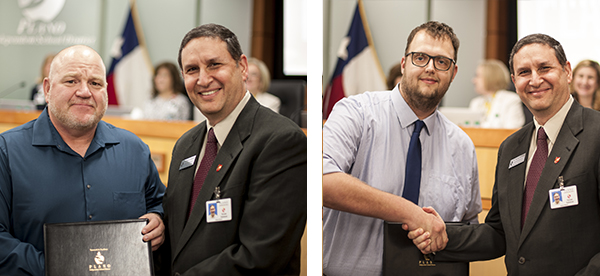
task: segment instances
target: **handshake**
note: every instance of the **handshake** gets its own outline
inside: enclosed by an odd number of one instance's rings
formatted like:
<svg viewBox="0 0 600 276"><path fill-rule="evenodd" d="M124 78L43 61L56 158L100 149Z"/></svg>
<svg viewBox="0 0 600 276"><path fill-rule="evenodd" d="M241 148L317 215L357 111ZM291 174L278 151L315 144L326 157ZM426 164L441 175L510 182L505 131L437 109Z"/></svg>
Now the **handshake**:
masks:
<svg viewBox="0 0 600 276"><path fill-rule="evenodd" d="M439 214L431 207L423 207L424 213L417 218L415 223L406 223L402 225L403 230L409 231L408 236L423 254L428 254L442 250L446 247L448 240L445 223Z"/></svg>

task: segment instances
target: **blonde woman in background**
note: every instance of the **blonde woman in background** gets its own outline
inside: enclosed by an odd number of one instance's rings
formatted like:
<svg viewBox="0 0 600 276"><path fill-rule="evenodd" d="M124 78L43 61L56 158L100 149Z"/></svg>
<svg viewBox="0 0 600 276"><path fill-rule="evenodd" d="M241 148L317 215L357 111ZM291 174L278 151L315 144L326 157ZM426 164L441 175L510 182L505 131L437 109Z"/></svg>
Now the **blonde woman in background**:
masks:
<svg viewBox="0 0 600 276"><path fill-rule="evenodd" d="M501 61L489 59L481 62L477 68L476 75L472 81L474 83L476 92L481 95L471 100L469 107L472 110L484 112L484 117L480 127L489 128L519 128L523 126L525 122L525 117L523 111L522 103L519 96L514 92L506 90L510 83L510 76L507 67Z"/></svg>
<svg viewBox="0 0 600 276"><path fill-rule="evenodd" d="M598 96L600 84L600 66L596 61L590 60L583 60L577 64L573 71L573 79L570 85L570 90L575 100L576 100L584 107L600 110L600 97Z"/></svg>
<svg viewBox="0 0 600 276"><path fill-rule="evenodd" d="M248 58L248 76L246 84L249 91L260 104L271 109L275 112L279 113L281 102L277 96L270 94L266 92L270 85L270 74L268 69L266 65L262 61L255 58Z"/></svg>

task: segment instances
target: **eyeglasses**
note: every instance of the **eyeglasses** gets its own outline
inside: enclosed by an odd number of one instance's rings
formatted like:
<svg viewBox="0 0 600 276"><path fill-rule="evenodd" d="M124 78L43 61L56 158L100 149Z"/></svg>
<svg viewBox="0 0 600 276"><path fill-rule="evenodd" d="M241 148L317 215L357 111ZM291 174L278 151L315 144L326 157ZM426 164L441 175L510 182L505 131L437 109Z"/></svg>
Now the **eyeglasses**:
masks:
<svg viewBox="0 0 600 276"><path fill-rule="evenodd" d="M442 71L446 71L450 69L453 63L455 64L455 60L442 56L431 56L427 54L419 52L409 52L406 56L412 55L412 64L418 67L423 67L427 66L430 60L433 59L434 61L434 67L438 70Z"/></svg>

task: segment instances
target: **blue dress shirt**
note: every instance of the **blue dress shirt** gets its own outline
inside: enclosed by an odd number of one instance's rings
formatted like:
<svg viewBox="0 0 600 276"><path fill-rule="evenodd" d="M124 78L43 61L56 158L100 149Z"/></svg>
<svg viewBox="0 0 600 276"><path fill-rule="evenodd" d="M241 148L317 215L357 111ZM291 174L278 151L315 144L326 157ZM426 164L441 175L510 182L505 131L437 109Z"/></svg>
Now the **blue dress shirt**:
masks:
<svg viewBox="0 0 600 276"><path fill-rule="evenodd" d="M397 86L393 91L369 92L343 99L336 104L323 129L323 174L338 172L348 173L373 187L386 192L401 196L404 188L405 165L411 136L414 129L414 123L418 118L404 100ZM436 110L432 115L424 119L425 126L420 135L422 147L422 176L418 206L433 206L445 221L478 222L477 214L481 211L481 203L476 155L474 146L467 134ZM323 219L323 259L324 275L380 275L382 267L383 239L383 220L324 208Z"/></svg>
<svg viewBox="0 0 600 276"><path fill-rule="evenodd" d="M63 140L51 122L46 109L37 119L0 134L0 275L44 275L44 256L43 223L54 223L95 221L137 218L144 214L152 212L163 214L162 199L165 189L150 155L149 147L132 133L101 121L98 125L95 135L84 157L73 151Z"/></svg>

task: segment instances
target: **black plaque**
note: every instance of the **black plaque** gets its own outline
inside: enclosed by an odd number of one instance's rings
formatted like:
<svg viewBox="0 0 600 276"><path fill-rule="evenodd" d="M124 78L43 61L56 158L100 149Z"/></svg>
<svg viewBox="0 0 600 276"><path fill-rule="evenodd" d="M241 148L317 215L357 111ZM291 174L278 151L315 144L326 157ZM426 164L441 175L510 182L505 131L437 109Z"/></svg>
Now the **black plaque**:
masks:
<svg viewBox="0 0 600 276"><path fill-rule="evenodd" d="M402 229L402 223L384 222L384 241L383 264L383 276L401 275L422 276L469 276L469 262L444 262L436 261L432 255L423 255L420 251L408 237L408 232Z"/></svg>
<svg viewBox="0 0 600 276"><path fill-rule="evenodd" d="M92 222L66 223L44 224L45 259L46 276L89 275L153 275L151 243L142 241L142 229L147 223L147 219L133 219L131 220L123 220Z"/></svg>

